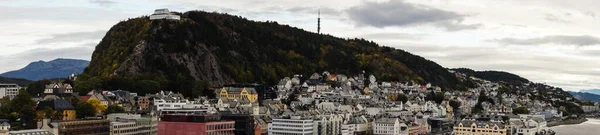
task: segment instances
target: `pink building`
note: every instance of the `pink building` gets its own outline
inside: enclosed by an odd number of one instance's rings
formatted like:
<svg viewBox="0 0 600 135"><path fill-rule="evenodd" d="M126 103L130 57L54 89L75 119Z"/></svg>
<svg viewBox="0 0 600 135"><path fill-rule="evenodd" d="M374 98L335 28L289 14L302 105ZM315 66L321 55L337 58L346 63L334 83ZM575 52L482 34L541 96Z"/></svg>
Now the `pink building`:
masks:
<svg viewBox="0 0 600 135"><path fill-rule="evenodd" d="M235 121L231 121L209 122L205 123L185 122L176 122L158 121L158 135L234 135L234 127Z"/></svg>
<svg viewBox="0 0 600 135"><path fill-rule="evenodd" d="M235 127L235 121L223 121L220 119L220 115L216 114L165 114L158 123L158 135L234 135Z"/></svg>

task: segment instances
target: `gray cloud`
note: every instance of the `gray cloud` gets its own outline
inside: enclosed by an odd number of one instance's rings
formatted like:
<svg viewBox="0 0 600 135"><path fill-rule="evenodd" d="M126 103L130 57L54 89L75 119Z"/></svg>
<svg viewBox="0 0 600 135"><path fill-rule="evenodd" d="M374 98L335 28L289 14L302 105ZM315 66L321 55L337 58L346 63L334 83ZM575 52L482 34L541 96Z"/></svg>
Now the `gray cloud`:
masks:
<svg viewBox="0 0 600 135"><path fill-rule="evenodd" d="M370 34L366 34L359 37L362 37L371 40L394 40L399 39L412 40L416 40L420 39L424 36L427 36L424 34L415 34L397 33L372 33Z"/></svg>
<svg viewBox="0 0 600 135"><path fill-rule="evenodd" d="M585 12L584 11L584 15L591 16L589 17L596 18L596 16L595 12L589 11Z"/></svg>
<svg viewBox="0 0 600 135"><path fill-rule="evenodd" d="M88 40L96 40L100 41L101 38L105 35L106 31L102 30L98 31L82 32L65 33L59 34L54 34L50 36L52 37L40 39L35 42L35 44L47 44L51 43L68 42L78 42Z"/></svg>
<svg viewBox="0 0 600 135"><path fill-rule="evenodd" d="M98 4L98 5L105 6L111 6L117 3L116 1L108 0L87 0L91 3Z"/></svg>
<svg viewBox="0 0 600 135"><path fill-rule="evenodd" d="M589 46L594 45L599 45L600 43L600 38L586 35L578 36L553 35L555 36L547 36L536 38L525 39L509 38L498 39L488 40L504 44L526 45L554 44L565 45Z"/></svg>
<svg viewBox="0 0 600 135"><path fill-rule="evenodd" d="M428 24L445 29L449 31L454 31L470 29L475 29L481 26L481 24L474 24L468 25L462 24L462 20L467 16L455 12L447 11L424 5L409 3L407 3L401 0L396 1L392 0L393 1L381 2L365 2L360 5L352 7L346 10L350 19L354 21L359 25L363 25L372 26L380 28L392 26L404 27Z"/></svg>
<svg viewBox="0 0 600 135"><path fill-rule="evenodd" d="M338 10L332 8L324 7L319 8L317 7L294 7L292 8L286 9L286 11L295 13L299 12L306 13L317 13L320 9L320 13L324 15L340 15L342 12Z"/></svg>
<svg viewBox="0 0 600 135"><path fill-rule="evenodd" d="M482 24L461 24L462 21L443 21L435 23L436 25L441 27L448 31L455 31L466 30L475 29L479 28L483 26Z"/></svg>
<svg viewBox="0 0 600 135"><path fill-rule="evenodd" d="M600 57L600 50L585 50L581 52L583 54L587 56L596 57Z"/></svg>
<svg viewBox="0 0 600 135"><path fill-rule="evenodd" d="M562 23L568 23L569 21L558 17L552 14L546 14L544 19L548 21Z"/></svg>

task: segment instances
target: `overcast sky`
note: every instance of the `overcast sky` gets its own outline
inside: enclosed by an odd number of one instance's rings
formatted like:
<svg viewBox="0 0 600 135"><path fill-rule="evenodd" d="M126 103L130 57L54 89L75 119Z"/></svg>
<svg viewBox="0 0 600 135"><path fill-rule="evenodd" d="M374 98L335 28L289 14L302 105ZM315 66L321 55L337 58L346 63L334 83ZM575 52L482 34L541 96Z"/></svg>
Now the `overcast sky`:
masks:
<svg viewBox="0 0 600 135"><path fill-rule="evenodd" d="M499 70L514 73L536 82L543 82L570 90L575 90L600 88L600 12L599 3L595 0L435 0L217 0L45 0L0 0L0 60L0 72L18 69L33 61L61 58L91 59L91 53L109 28L120 21L152 13L155 8L167 8L176 11L200 10L222 12L243 16L249 19L263 21L270 20L316 32L317 10L321 9L322 19L322 32L340 37L357 37L375 41L383 45L405 50L432 60L445 67L466 67L478 70Z"/></svg>

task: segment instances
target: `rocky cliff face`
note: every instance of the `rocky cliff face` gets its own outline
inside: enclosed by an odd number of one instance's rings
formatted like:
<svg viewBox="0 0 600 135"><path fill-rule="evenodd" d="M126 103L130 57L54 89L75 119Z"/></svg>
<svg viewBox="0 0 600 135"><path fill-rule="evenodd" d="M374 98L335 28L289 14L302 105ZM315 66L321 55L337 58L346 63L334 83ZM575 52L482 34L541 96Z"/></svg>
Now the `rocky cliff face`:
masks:
<svg viewBox="0 0 600 135"><path fill-rule="evenodd" d="M232 83L262 83L273 84L283 77L299 74L306 76L316 72L328 71L332 73L355 75L363 71L378 76L378 80L391 81L413 81L423 83L428 82L447 88L453 88L458 84L458 80L444 68L434 62L398 49L380 46L373 42L362 39L343 39L327 35L321 35L274 22L256 22L240 17L223 14L192 11L181 14L183 19L179 21L165 20L150 20L146 17L136 18L121 22L113 26L96 48L89 66L84 72L89 75L107 77L113 76L128 77L142 75L160 76L170 81L187 79L209 83L214 86ZM176 84L169 82L170 86Z"/></svg>

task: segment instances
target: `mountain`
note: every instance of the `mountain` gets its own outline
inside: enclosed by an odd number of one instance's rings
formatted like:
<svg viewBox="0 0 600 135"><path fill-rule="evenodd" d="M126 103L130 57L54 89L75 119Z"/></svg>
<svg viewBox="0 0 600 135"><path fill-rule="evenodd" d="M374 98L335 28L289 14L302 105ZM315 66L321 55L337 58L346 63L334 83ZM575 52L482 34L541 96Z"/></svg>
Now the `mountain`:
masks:
<svg viewBox="0 0 600 135"><path fill-rule="evenodd" d="M576 98L583 101L587 101L600 102L600 95L592 93L582 92L581 91L579 92L567 91Z"/></svg>
<svg viewBox="0 0 600 135"><path fill-rule="evenodd" d="M579 92L589 93L594 94L600 95L600 89L590 89L588 90L580 90Z"/></svg>
<svg viewBox="0 0 600 135"><path fill-rule="evenodd" d="M31 81L26 79L12 78L0 77L0 83L14 83L19 85L23 87L29 85L27 84L31 82Z"/></svg>
<svg viewBox="0 0 600 135"><path fill-rule="evenodd" d="M85 60L67 59L63 59L59 58L48 62L42 61L33 62L29 64L25 67L21 69L0 74L0 76L4 77L15 78L23 78L29 80L34 80L34 81L38 80L54 78L64 78L74 73L82 73L89 63L90 62Z"/></svg>
<svg viewBox="0 0 600 135"><path fill-rule="evenodd" d="M162 89L181 91L185 94L192 94L183 90L193 89L195 84L207 84L211 86L219 86L234 83L261 83L274 85L281 78L298 74L309 76L313 73L327 71L334 73L355 76L364 70L367 75L372 74L378 77L378 80L399 81L414 81L420 83L430 82L435 85L450 89L454 88L459 84L457 79L443 67L434 62L402 50L378 45L377 43L363 39L345 39L332 36L319 34L271 21L263 22L252 21L241 17L218 13L211 13L200 11L191 11L181 14L181 21L164 20L150 20L147 16L135 18L120 22L112 27L98 45L93 53L91 63L86 69L83 83L98 83L94 82L84 82L95 78L112 80L99 85L105 89L114 88L137 88L136 83L148 83L160 85ZM114 82L113 84L129 84L120 86L108 85L107 82ZM145 82L126 83L132 80L145 80ZM83 89L94 89L91 87Z"/></svg>
<svg viewBox="0 0 600 135"><path fill-rule="evenodd" d="M491 81L500 82L498 81L511 82L515 82L526 83L530 81L517 75L511 73L500 71L475 71L471 69L465 68L453 68L455 69L450 69L459 72L464 73L470 76L475 76L475 77Z"/></svg>

